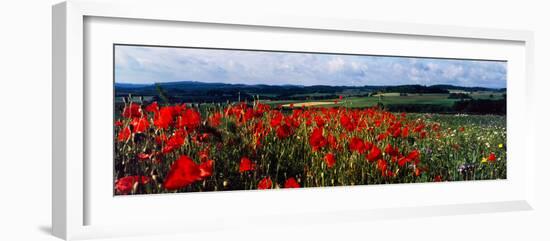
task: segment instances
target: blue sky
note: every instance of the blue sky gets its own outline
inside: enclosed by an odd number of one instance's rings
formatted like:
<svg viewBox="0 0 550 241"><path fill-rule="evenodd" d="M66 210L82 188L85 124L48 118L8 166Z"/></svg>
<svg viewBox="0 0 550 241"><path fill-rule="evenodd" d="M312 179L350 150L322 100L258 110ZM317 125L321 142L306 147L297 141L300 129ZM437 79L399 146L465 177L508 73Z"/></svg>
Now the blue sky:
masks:
<svg viewBox="0 0 550 241"><path fill-rule="evenodd" d="M445 84L499 88L506 87L506 63L497 61L480 61L401 57L361 56L326 54L293 53L273 52L179 48L160 47L127 46L117 45L115 49L115 83L152 83L159 82L192 81L224 83L284 85L284 84L305 85L332 85L347 86L415 84L426 85Z"/></svg>

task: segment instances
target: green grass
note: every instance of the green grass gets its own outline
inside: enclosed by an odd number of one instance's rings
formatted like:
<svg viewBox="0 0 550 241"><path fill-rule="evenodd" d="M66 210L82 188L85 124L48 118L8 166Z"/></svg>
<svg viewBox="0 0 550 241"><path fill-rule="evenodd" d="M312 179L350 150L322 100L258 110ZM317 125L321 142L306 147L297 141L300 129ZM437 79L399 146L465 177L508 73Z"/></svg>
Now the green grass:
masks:
<svg viewBox="0 0 550 241"><path fill-rule="evenodd" d="M348 97L343 100L338 102L338 104L324 105L324 107L341 106L352 108L360 108L376 106L380 102L384 105L405 105L409 104L412 105L416 104L429 105L439 105L449 107L453 106L454 103L461 99L449 99L447 94L409 94L406 96L401 96L397 93L387 93L382 97L378 96L360 97ZM315 102L322 101L328 101L333 102L338 99L326 99L324 100L289 100L267 101L263 101L263 103L275 106L293 103ZM495 100L503 98L502 93L490 92L474 92L469 95L474 99L490 99Z"/></svg>

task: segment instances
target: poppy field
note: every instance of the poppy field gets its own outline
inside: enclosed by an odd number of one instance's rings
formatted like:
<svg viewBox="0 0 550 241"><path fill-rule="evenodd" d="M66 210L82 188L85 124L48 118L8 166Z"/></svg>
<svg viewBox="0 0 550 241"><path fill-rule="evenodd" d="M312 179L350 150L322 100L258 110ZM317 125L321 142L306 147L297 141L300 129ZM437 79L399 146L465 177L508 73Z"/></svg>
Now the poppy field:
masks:
<svg viewBox="0 0 550 241"><path fill-rule="evenodd" d="M124 103L115 107L114 138L114 168L113 191L115 195L269 189L435 182L506 179L506 116L391 112L381 107L352 108L345 105L346 97L341 97L330 100L335 105L273 104L257 100L229 101L222 104L202 103L164 103L123 98Z"/></svg>

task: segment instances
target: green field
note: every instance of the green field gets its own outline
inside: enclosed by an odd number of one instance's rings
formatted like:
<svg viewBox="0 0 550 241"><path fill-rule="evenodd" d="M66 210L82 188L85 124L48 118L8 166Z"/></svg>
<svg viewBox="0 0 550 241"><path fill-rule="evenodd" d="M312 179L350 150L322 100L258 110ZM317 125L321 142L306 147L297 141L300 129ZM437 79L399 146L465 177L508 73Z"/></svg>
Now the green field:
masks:
<svg viewBox="0 0 550 241"><path fill-rule="evenodd" d="M271 101L263 101L263 103L274 105L284 105L294 103L298 108L301 103L316 102L333 102L330 104L323 105L324 107L339 106L354 108L360 108L376 106L379 102L384 105L437 105L449 107L461 99L449 99L449 94L409 94L401 97L399 93L384 93L366 97L348 97L341 100L335 99L313 100L293 100ZM502 99L503 97L502 93L486 91L484 92L473 92L468 94L474 99L486 99L495 100Z"/></svg>

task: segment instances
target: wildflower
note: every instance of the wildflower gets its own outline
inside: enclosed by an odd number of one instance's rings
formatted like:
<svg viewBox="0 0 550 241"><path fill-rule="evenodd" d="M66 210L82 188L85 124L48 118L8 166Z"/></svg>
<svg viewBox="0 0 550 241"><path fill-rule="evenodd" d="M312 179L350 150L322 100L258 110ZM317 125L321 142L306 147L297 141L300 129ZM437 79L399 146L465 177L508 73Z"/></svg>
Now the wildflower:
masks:
<svg viewBox="0 0 550 241"><path fill-rule="evenodd" d="M494 153L490 153L490 154L487 158L488 161L493 163L494 162L496 161L496 155Z"/></svg>
<svg viewBox="0 0 550 241"><path fill-rule="evenodd" d="M316 151L326 146L328 143L327 139L323 136L323 129L321 128L315 128L310 136L309 140L310 146L311 146L313 151Z"/></svg>
<svg viewBox="0 0 550 241"><path fill-rule="evenodd" d="M131 131L129 127L126 127L122 129L123 130L119 132L118 138L117 138L119 142L124 142L128 140L131 136Z"/></svg>
<svg viewBox="0 0 550 241"><path fill-rule="evenodd" d="M251 160L247 157L242 157L240 161L239 170L240 174L241 173L248 171L251 171L255 169L255 165L257 164L251 162Z"/></svg>
<svg viewBox="0 0 550 241"><path fill-rule="evenodd" d="M327 167L332 168L336 162L336 160L334 154L330 153L329 153L325 155L324 160L327 165Z"/></svg>
<svg viewBox="0 0 550 241"><path fill-rule="evenodd" d="M201 180L201 171L196 163L194 163L192 159L185 155L183 155L171 165L170 170L164 183L164 187L168 190L175 190L183 188L197 181Z"/></svg>
<svg viewBox="0 0 550 241"><path fill-rule="evenodd" d="M128 194L133 190L135 185L138 184L147 184L150 180L150 178L146 176L125 176L127 177L119 178L115 183L115 189L117 194Z"/></svg>
<svg viewBox="0 0 550 241"><path fill-rule="evenodd" d="M377 168L380 172L385 173L387 169L387 163L386 161L382 159L378 159L377 164Z"/></svg>
<svg viewBox="0 0 550 241"><path fill-rule="evenodd" d="M167 145L162 149L162 153L165 154L169 153L176 149L181 147L184 143L185 142L184 135L186 135L184 131L178 130L167 140Z"/></svg>
<svg viewBox="0 0 550 241"><path fill-rule="evenodd" d="M291 177L287 179L284 184L284 188L300 188L300 185L299 184L294 177Z"/></svg>
<svg viewBox="0 0 550 241"><path fill-rule="evenodd" d="M336 137L331 134L329 134L328 133L327 140L329 144L330 148L335 149L339 148L338 147L338 145Z"/></svg>
<svg viewBox="0 0 550 241"><path fill-rule="evenodd" d="M221 113L217 112L216 113L212 115L209 119L209 122L210 126L214 127L218 127L221 123L221 119L222 117Z"/></svg>
<svg viewBox="0 0 550 241"><path fill-rule="evenodd" d="M260 181L258 184L258 189L262 189L260 190L267 189L271 189L272 187L272 181L270 177L266 177L261 180Z"/></svg>
<svg viewBox="0 0 550 241"><path fill-rule="evenodd" d="M354 151L359 153L361 154L365 152L366 151L365 144L361 139L357 137L353 137L350 141L349 147L350 151Z"/></svg>
<svg viewBox="0 0 550 241"><path fill-rule="evenodd" d="M123 117L128 118L139 118L142 116L142 112L141 108L138 104L134 103L132 103L128 105L123 109Z"/></svg>
<svg viewBox="0 0 550 241"><path fill-rule="evenodd" d="M186 109L178 119L178 127L181 128L186 128L190 131L194 130L199 127L201 119L200 114L199 112L193 109Z"/></svg>
<svg viewBox="0 0 550 241"><path fill-rule="evenodd" d="M276 110L274 110L270 121L270 125L273 129L274 128L280 125L283 119L283 114L280 112Z"/></svg>
<svg viewBox="0 0 550 241"><path fill-rule="evenodd" d="M370 162L372 162L380 158L382 153L380 149L374 145L373 145L369 152L367 156L367 160Z"/></svg>
<svg viewBox="0 0 550 241"><path fill-rule="evenodd" d="M213 160L209 160L205 162L204 162L199 165L199 169L200 173L199 175L201 178L205 178L211 176L212 174L213 165L214 161Z"/></svg>
<svg viewBox="0 0 550 241"><path fill-rule="evenodd" d="M148 105L145 109L146 111L151 112L155 112L159 111L159 107L157 102L156 101Z"/></svg>
<svg viewBox="0 0 550 241"><path fill-rule="evenodd" d="M279 125L276 130L276 134L279 139L283 139L289 137L291 134L292 136L292 131L291 127L287 124L281 124L283 125Z"/></svg>
<svg viewBox="0 0 550 241"><path fill-rule="evenodd" d="M391 147L393 146L389 143L388 143L384 151L387 154L391 156L395 156L399 155L399 151L397 147Z"/></svg>
<svg viewBox="0 0 550 241"><path fill-rule="evenodd" d="M157 128L162 129L166 129L171 125L173 120L174 108L168 107L162 107L159 112L155 112L153 123Z"/></svg>
<svg viewBox="0 0 550 241"><path fill-rule="evenodd" d="M130 124L132 127L134 131L134 133L141 133L146 131L149 127L149 122L146 117L142 117L140 118L134 118Z"/></svg>
<svg viewBox="0 0 550 241"><path fill-rule="evenodd" d="M144 153L140 153L137 155L138 159L142 160L146 160L151 158L152 155L150 154Z"/></svg>

